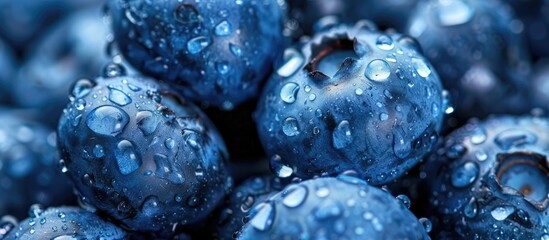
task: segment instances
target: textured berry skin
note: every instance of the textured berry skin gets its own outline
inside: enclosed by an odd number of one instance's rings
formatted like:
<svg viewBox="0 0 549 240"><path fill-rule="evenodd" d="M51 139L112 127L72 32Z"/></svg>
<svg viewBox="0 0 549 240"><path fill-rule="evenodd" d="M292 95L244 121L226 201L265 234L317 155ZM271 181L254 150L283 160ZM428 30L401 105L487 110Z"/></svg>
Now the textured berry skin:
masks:
<svg viewBox="0 0 549 240"><path fill-rule="evenodd" d="M287 5L290 20L287 23L287 30L294 31L293 35L298 36L302 34L310 35L328 25L331 25L337 22L349 23L353 23L362 19L367 19L373 21L379 26L401 30L405 29L410 12L417 4L418 0L388 0L384 1L370 0L308 0L296 1L288 0Z"/></svg>
<svg viewBox="0 0 549 240"><path fill-rule="evenodd" d="M5 236L5 240L12 239L106 239L119 240L126 239L126 233L120 228L113 224L103 220L96 215L92 213L76 207L54 207L44 210L37 206L33 206L29 211L30 217L22 221ZM0 224L7 223L2 221Z"/></svg>
<svg viewBox="0 0 549 240"><path fill-rule="evenodd" d="M509 6L497 0L478 1L474 0L456 0L444 1L430 0L418 5L411 18L406 32L417 39L425 51L425 55L431 62L439 73L445 87L450 93L452 105L455 109L455 116L463 121L471 117L484 117L492 113L504 113L508 114L528 112L524 99L528 96L526 90L527 78L526 74L529 68L529 57L523 33L513 28L511 23L516 20L513 15Z"/></svg>
<svg viewBox="0 0 549 240"><path fill-rule="evenodd" d="M92 8L87 10L79 11L53 27L32 49L30 54L18 72L17 81L11 82L11 88L14 100L18 106L37 109L56 122L61 114L62 110L68 102L67 94L72 83L79 78L96 77L98 72L108 63L108 58L104 52L107 45L107 36L110 32L108 25L103 22L102 15L99 8Z"/></svg>
<svg viewBox="0 0 549 240"><path fill-rule="evenodd" d="M39 124L15 116L15 112L0 109L0 155L0 198L0 215L8 214L18 217L24 217L29 207L35 203L50 205L67 204L75 200L72 194L72 189L68 180L58 169L57 165L59 157L56 147L55 132Z"/></svg>
<svg viewBox="0 0 549 240"><path fill-rule="evenodd" d="M165 80L187 97L208 104L229 109L257 95L262 81L270 72L273 64L285 42L282 35L282 14L279 6L275 0L213 1L215 0L189 1L166 0L158 1L132 0L109 0L112 15L115 38L121 51L136 68L149 75Z"/></svg>
<svg viewBox="0 0 549 240"><path fill-rule="evenodd" d="M238 187L234 191L231 195L225 207L220 216L216 239L230 239L234 238L247 220L248 215L252 209L270 197L282 190L287 183L280 178L269 176L260 176L250 178L245 181Z"/></svg>
<svg viewBox="0 0 549 240"><path fill-rule="evenodd" d="M0 36L4 37L10 44L24 51L27 46L46 29L63 16L76 9L94 5L98 5L101 1L95 0L42 0L38 1L34 0L22 0L15 3L10 0L0 0Z"/></svg>
<svg viewBox="0 0 549 240"><path fill-rule="evenodd" d="M376 31L367 22L359 22L353 27L341 25L318 34L310 42L299 48L290 48L285 51L285 61L268 82L260 99L256 113L256 122L262 143L271 160L271 168L280 176L294 173L297 177L308 178L323 174L333 175L348 170L356 170L362 178L375 185L386 183L396 178L413 166L430 150L437 137L443 118L443 100L441 83L435 71L423 57L414 40L396 33L385 33Z"/></svg>
<svg viewBox="0 0 549 240"><path fill-rule="evenodd" d="M185 225L200 222L219 204L232 185L232 180L226 168L227 152L218 132L208 119L193 105L164 90L154 81L149 78L117 76L121 69L107 68L114 71L105 71L116 76L109 78L99 78L95 81L81 80L75 83L72 93L72 100L65 110L58 127L59 147L62 157L61 164L85 202L106 213L132 230L147 232L171 231L174 224Z"/></svg>
<svg viewBox="0 0 549 240"><path fill-rule="evenodd" d="M429 239L422 225L412 213L400 202L388 193L380 189L371 186L359 179L344 175L337 178L319 178L291 185L261 204L254 208L251 219L243 228L239 240L254 239L419 239Z"/></svg>
<svg viewBox="0 0 549 240"><path fill-rule="evenodd" d="M547 146L549 142L549 123L547 119L527 116L523 117L503 117L490 118L484 122L472 121L449 135L437 153L430 156L425 166L425 175L429 184L430 204L434 222L441 230L451 232L444 234L456 235L463 239L544 239L548 237L545 227L549 224L548 207L549 178L546 157L548 153ZM456 239L451 237L441 237L441 239Z"/></svg>
<svg viewBox="0 0 549 240"><path fill-rule="evenodd" d="M0 104L8 102L10 100L8 87L11 83L13 74L15 67L15 61L13 53L8 45L0 39Z"/></svg>

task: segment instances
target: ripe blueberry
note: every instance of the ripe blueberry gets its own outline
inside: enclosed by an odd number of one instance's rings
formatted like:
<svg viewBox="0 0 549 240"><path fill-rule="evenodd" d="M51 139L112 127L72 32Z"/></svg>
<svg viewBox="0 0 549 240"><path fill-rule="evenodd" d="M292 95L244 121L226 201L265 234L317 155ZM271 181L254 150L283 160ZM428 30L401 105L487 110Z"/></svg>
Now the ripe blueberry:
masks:
<svg viewBox="0 0 549 240"><path fill-rule="evenodd" d="M120 66L110 64L104 73L111 77L77 81L73 87L70 104L66 107L59 123L58 131L62 170L70 177L84 202L96 207L122 223L131 230L147 232L171 231L172 227L200 222L218 205L233 184L225 165L228 155L219 133L203 113L192 104L161 88L155 81L147 78L122 76Z"/></svg>
<svg viewBox="0 0 549 240"><path fill-rule="evenodd" d="M379 32L366 22L359 22L353 27L341 25L318 34L302 47L286 49L284 53L285 61L268 82L260 99L256 113L256 123L264 148L271 158L271 167L280 177L287 177L293 173L298 177L307 178L324 174L332 175L349 170L356 170L361 177L376 185L386 183L395 179L418 162L431 148L436 139L443 120L443 97L441 83L434 69L424 57L413 39L393 32Z"/></svg>
<svg viewBox="0 0 549 240"><path fill-rule="evenodd" d="M159 1L131 0L109 0L115 37L121 51L135 67L145 73L166 81L189 98L226 109L230 109L244 101L256 96L262 80L270 73L271 67L284 43L282 32L282 14L279 6L275 0L256 1L246 0L233 1L195 0L182 2L177 0Z"/></svg>

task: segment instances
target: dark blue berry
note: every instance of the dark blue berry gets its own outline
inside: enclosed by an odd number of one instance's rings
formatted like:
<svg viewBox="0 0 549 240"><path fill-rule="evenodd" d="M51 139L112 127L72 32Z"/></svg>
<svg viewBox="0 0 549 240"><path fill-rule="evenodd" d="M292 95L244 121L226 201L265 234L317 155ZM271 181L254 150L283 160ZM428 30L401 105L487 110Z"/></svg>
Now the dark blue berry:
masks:
<svg viewBox="0 0 549 240"><path fill-rule="evenodd" d="M424 50L426 56L435 67L450 94L456 117L463 121L472 116L479 117L484 117L491 113L521 113L528 110L526 102L527 94L525 90L527 82L527 72L529 68L529 55L522 30L512 24L516 19L510 10L509 6L497 0L482 1L470 0L450 0L446 1L431 0L420 3L412 15L406 32L418 40Z"/></svg>
<svg viewBox="0 0 549 240"><path fill-rule="evenodd" d="M279 178L270 176L263 176L259 177L254 177L250 178L241 184L231 195L225 208L221 211L218 224L217 225L217 239L230 239L234 238L242 227L248 220L248 215L251 209L258 205L268 198L282 190L286 184L285 181Z"/></svg>
<svg viewBox="0 0 549 240"><path fill-rule="evenodd" d="M330 25L338 23L353 23L362 19L367 19L372 21L384 28L391 28L399 30L403 30L407 23L410 12L417 4L418 0L388 0L384 1L372 0L341 0L337 1L331 0L308 0L294 1L290 0L286 2L289 19L286 23L286 31L291 31L288 33L295 37L300 37L300 33L310 35Z"/></svg>
<svg viewBox="0 0 549 240"><path fill-rule="evenodd" d="M47 31L51 25L65 15L76 9L98 4L102 1L95 0L42 0L38 1L34 0L22 0L15 3L10 0L0 0L0 36L4 37L9 43L23 51L27 50L28 45L40 35Z"/></svg>
<svg viewBox="0 0 549 240"><path fill-rule="evenodd" d="M378 239L425 239L429 238L421 222L408 210L404 204L383 190L370 186L360 179L344 175L337 178L319 178L291 185L253 209L252 217L242 230L239 239Z"/></svg>
<svg viewBox="0 0 549 240"><path fill-rule="evenodd" d="M464 239L549 239L546 227L549 223L548 210L549 177L546 157L548 153L547 147L549 143L549 121L543 118L529 117L495 117L482 122L473 120L447 137L439 150L428 159L425 166L425 173L429 187L431 211L434 217L435 223L441 231L450 232Z"/></svg>
<svg viewBox="0 0 549 240"><path fill-rule="evenodd" d="M282 35L282 20L280 7L275 0L254 1L250 0L227 1L195 0L182 2L177 0L159 1L131 0L111 0L109 5L111 9L115 37L121 51L138 70L167 82L189 98L226 109L230 109L244 101L256 96L261 82L270 72L272 63L278 55L284 43Z"/></svg>
<svg viewBox="0 0 549 240"><path fill-rule="evenodd" d="M0 110L0 215L10 214L19 217L24 217L27 210L34 203L49 205L67 204L75 200L72 194L72 189L68 180L58 169L59 155L56 148L56 139L54 131L41 125L16 116L14 111Z"/></svg>
<svg viewBox="0 0 549 240"><path fill-rule="evenodd" d="M113 224L103 220L96 215L92 213L76 207L59 207L44 209L37 205L33 205L29 211L29 217L15 226L14 222L6 218L0 219L0 237L2 237L2 229L11 229L4 238L7 239L48 239L55 240L78 239L106 239L119 240L126 239L126 233L120 228Z"/></svg>
<svg viewBox="0 0 549 240"><path fill-rule="evenodd" d="M178 225L193 224L202 221L220 203L226 192L230 191L232 180L226 168L227 152L218 132L204 114L192 104L163 89L154 81L149 78L120 76L124 69L117 65L109 65L105 71L107 77L94 80L78 80L72 90L71 103L67 106L59 123L59 148L62 154L61 167L72 180L84 203L91 205L106 213L132 230L147 232L170 231Z"/></svg>
<svg viewBox="0 0 549 240"><path fill-rule="evenodd" d="M35 108L53 122L58 120L63 108L68 102L67 94L72 83L77 79L95 77L102 67L108 63L107 54L103 53L107 45L107 37L109 33L108 25L103 22L100 8L92 8L87 10L79 11L53 27L47 33L34 47L18 72L17 80L9 84L14 100L18 106Z"/></svg>
<svg viewBox="0 0 549 240"><path fill-rule="evenodd" d="M429 151L436 140L443 119L444 108L441 83L434 69L424 57L413 39L393 32L378 32L367 22L359 22L354 27L338 26L317 35L302 47L286 49L284 53L285 61L276 71L267 84L261 97L256 114L256 122L263 145L270 158L271 167L280 177L287 177L293 173L298 177L307 178L323 174L335 174L354 169L372 184L383 184L395 179L418 162Z"/></svg>

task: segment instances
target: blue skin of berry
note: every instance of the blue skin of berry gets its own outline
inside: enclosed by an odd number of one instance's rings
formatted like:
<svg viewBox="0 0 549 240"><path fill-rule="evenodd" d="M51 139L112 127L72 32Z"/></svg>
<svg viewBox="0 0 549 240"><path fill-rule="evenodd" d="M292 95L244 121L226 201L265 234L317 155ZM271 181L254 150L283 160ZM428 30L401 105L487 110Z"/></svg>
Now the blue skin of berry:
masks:
<svg viewBox="0 0 549 240"><path fill-rule="evenodd" d="M37 203L48 205L68 204L74 202L75 198L72 193L72 188L67 178L61 174L57 166L59 155L56 148L56 139L54 131L37 123L15 116L15 112L0 109L0 155L0 192L4 193L0 195L0 215L8 214L18 217L24 217L28 209L32 204Z"/></svg>
<svg viewBox="0 0 549 240"><path fill-rule="evenodd" d="M95 81L81 80L75 83L71 97L72 101L66 108L60 120L58 129L59 141L58 146L62 156L61 164L85 202L106 213L130 229L145 232L170 232L174 224L185 225L197 223L205 219L221 201L232 185L232 179L228 174L226 163L228 156L224 143L216 129L202 112L192 104L181 99L176 95L164 90L153 80L147 78L118 76L119 71L110 71L115 77L107 78L99 78Z"/></svg>
<svg viewBox="0 0 549 240"><path fill-rule="evenodd" d="M0 40L0 103L6 103L10 101L10 92L8 88L11 84L13 73L15 69L16 62L11 49L4 41Z"/></svg>
<svg viewBox="0 0 549 240"><path fill-rule="evenodd" d="M98 72L108 63L108 58L104 52L107 45L107 36L110 32L108 24L104 24L100 8L92 8L77 12L56 25L37 43L32 48L30 55L25 61L18 72L17 79L10 86L15 103L20 107L35 108L49 118L53 122L57 122L64 106L68 103L67 92L74 81L80 78L89 77L96 77Z"/></svg>
<svg viewBox="0 0 549 240"><path fill-rule="evenodd" d="M280 175L279 169L290 169L297 177L306 178L324 174L334 175L349 170L356 170L362 178L375 185L379 185L392 181L414 165L429 152L436 139L443 120L443 100L441 83L433 67L425 60L412 39L396 33L385 33L374 30L367 22L358 22L355 27L338 26L317 35L301 48L290 48L285 51L285 61L268 82L260 99L256 113L256 122L261 141L271 161L271 168ZM351 57L344 60L341 55Z"/></svg>
<svg viewBox="0 0 549 240"><path fill-rule="evenodd" d="M74 10L94 5L96 6L102 1L92 0L43 0L39 1L33 0L25 0L14 2L10 0L0 0L0 35L4 38L13 46L22 51L26 51L28 46L34 40L42 34L53 24L67 14Z"/></svg>
<svg viewBox="0 0 549 240"><path fill-rule="evenodd" d="M338 22L353 23L362 19L368 19L383 27L404 30L407 23L410 12L417 4L418 0L389 0L385 1L369 0L348 0L342 1L322 0L291 1L287 1L287 9L290 21L287 25L292 26L291 22L295 21L299 24L299 28L289 27L289 31L295 31L294 35L299 38L301 33L311 35L326 26Z"/></svg>
<svg viewBox="0 0 549 240"><path fill-rule="evenodd" d="M236 188L231 195L225 207L221 212L219 219L219 223L217 226L217 239L232 239L238 232L244 224L248 215L253 208L275 194L282 190L287 183L283 179L271 176L256 176L248 179Z"/></svg>
<svg viewBox="0 0 549 240"><path fill-rule="evenodd" d="M452 104L455 110L455 117L462 121L472 117L485 117L492 113L519 114L529 110L525 100L529 97L526 88L528 79L527 75L530 63L530 58L527 47L524 34L513 29L510 23L514 20L518 20L509 10L509 6L499 1L454 0L450 1L437 1L433 0L424 2L415 9L408 26L406 32L417 39L425 51L425 55L432 63L439 73L445 87L450 93Z"/></svg>
<svg viewBox="0 0 549 240"><path fill-rule="evenodd" d="M126 235L125 231L113 224L102 219L98 216L81 208L80 207L53 207L45 210L37 208L29 210L30 217L22 221L5 236L5 239L110 239L117 240L126 239Z"/></svg>
<svg viewBox="0 0 549 240"><path fill-rule="evenodd" d="M257 1L246 0L242 1L180 1L110 0L109 4L113 21L113 27L116 41L121 51L132 65L144 73L165 81L187 97L200 102L226 109L230 109L239 104L258 95L260 84L267 77L285 42L282 35L282 14L279 6L275 0Z"/></svg>
<svg viewBox="0 0 549 240"><path fill-rule="evenodd" d="M319 178L290 185L280 192L254 208L249 222L244 226L238 239L242 240L251 239L387 239L429 239L422 225L412 213L398 200L385 191L369 185L361 179L343 175L336 178Z"/></svg>
<svg viewBox="0 0 549 240"><path fill-rule="evenodd" d="M428 158L424 170L429 187L431 212L435 224L444 232L448 232L466 239L472 239L475 235L482 239L496 239L500 237L508 239L545 239L544 230L549 222L547 217L549 201L547 194L549 190L549 181L545 159L548 153L546 146L549 142L549 121L543 118L502 116L491 118L483 122L474 120L447 136L437 152Z"/></svg>

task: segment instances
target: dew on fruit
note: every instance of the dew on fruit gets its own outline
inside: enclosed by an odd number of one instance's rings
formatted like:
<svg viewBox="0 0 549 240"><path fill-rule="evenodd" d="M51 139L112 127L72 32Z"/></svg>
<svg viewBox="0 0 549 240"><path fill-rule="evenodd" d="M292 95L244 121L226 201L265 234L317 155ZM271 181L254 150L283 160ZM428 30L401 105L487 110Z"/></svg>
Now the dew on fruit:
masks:
<svg viewBox="0 0 549 240"><path fill-rule="evenodd" d="M425 60L417 58L411 58L412 64L417 73L422 77L426 78L431 74L431 70L426 63Z"/></svg>
<svg viewBox="0 0 549 240"><path fill-rule="evenodd" d="M229 46L229 48L231 52L234 56L239 57L242 55L242 49L237 45L230 43Z"/></svg>
<svg viewBox="0 0 549 240"><path fill-rule="evenodd" d="M461 188L466 187L473 183L477 178L480 170L478 165L476 163L469 161L467 161L458 167L454 170L451 176L451 185L457 188Z"/></svg>
<svg viewBox="0 0 549 240"><path fill-rule="evenodd" d="M217 25L216 26L214 31L217 36L226 36L231 34L232 32L232 27L230 23L228 21L224 20Z"/></svg>
<svg viewBox="0 0 549 240"><path fill-rule="evenodd" d="M216 63L216 69L219 73L223 75L227 74L230 70L230 67L228 63L224 61L222 62Z"/></svg>
<svg viewBox="0 0 549 240"><path fill-rule="evenodd" d="M121 109L117 107L113 106L102 106L95 109L87 115L86 123L89 129L98 134L103 135L112 136L116 136L120 134L124 129L129 122L129 118L128 114Z"/></svg>
<svg viewBox="0 0 549 240"><path fill-rule="evenodd" d="M71 96L77 99L86 97L88 95L95 85L95 83L88 79L81 79L74 83L71 93Z"/></svg>
<svg viewBox="0 0 549 240"><path fill-rule="evenodd" d="M198 23L200 20L200 15L198 11L193 5L189 4L182 4L178 6L174 12L174 19L179 22L185 24L191 24Z"/></svg>
<svg viewBox="0 0 549 240"><path fill-rule="evenodd" d="M121 90L113 87L109 87L109 100L114 103L120 106L125 106L131 103L132 101L132 99L125 93Z"/></svg>
<svg viewBox="0 0 549 240"><path fill-rule="evenodd" d="M270 167L273 172L279 177L281 178L285 178L290 177L293 173L293 169L283 163L281 157L278 155L273 155L270 160Z"/></svg>
<svg viewBox="0 0 549 240"><path fill-rule="evenodd" d="M297 135L300 133L299 126L297 119L296 119L292 117L289 117L284 120L284 121L282 129L284 134L289 137L292 137Z"/></svg>
<svg viewBox="0 0 549 240"><path fill-rule="evenodd" d="M190 54L197 54L201 52L203 50L210 45L210 41L212 41L208 38L203 36L199 36L191 39L187 42L187 50L188 50Z"/></svg>
<svg viewBox="0 0 549 240"><path fill-rule="evenodd" d="M399 195L395 197L407 208L410 208L411 204L411 201L408 196L404 195Z"/></svg>
<svg viewBox="0 0 549 240"><path fill-rule="evenodd" d="M380 121L384 121L388 120L389 115L386 113L381 113L379 117Z"/></svg>
<svg viewBox="0 0 549 240"><path fill-rule="evenodd" d="M290 208L294 208L298 207L305 202L306 198L307 198L308 192L307 188L299 185L296 187L288 189L283 192L283 198L282 202L285 206Z"/></svg>
<svg viewBox="0 0 549 240"><path fill-rule="evenodd" d="M370 80L379 82L384 81L388 79L391 73L391 69L389 65L386 61L378 59L371 61L367 66L365 72L365 76Z"/></svg>
<svg viewBox="0 0 549 240"><path fill-rule="evenodd" d="M477 145L481 144L485 142L487 138L487 136L484 130L485 129L478 129L471 135L470 140L472 144Z"/></svg>
<svg viewBox="0 0 549 240"><path fill-rule="evenodd" d="M328 197L326 196L330 195L330 191L329 188L325 187L319 187L315 192L317 197L321 198Z"/></svg>
<svg viewBox="0 0 549 240"><path fill-rule="evenodd" d="M330 203L326 204L323 204L319 206L313 210L313 215L316 220L321 221L329 219L338 217L342 215L344 210L343 209L341 205L336 203Z"/></svg>
<svg viewBox="0 0 549 240"><path fill-rule="evenodd" d="M478 205L475 198L471 198L464 207L463 210L463 212L464 216L470 219L475 218L477 214L478 210Z"/></svg>
<svg viewBox="0 0 549 240"><path fill-rule="evenodd" d="M284 64L280 67L278 68L276 72L279 76L287 78L295 74L302 66L305 61L305 60L301 53L292 48L289 48L284 51Z"/></svg>
<svg viewBox="0 0 549 240"><path fill-rule="evenodd" d="M355 90L355 94L359 96L363 94L364 91L360 88L356 88Z"/></svg>
<svg viewBox="0 0 549 240"><path fill-rule="evenodd" d="M391 37L387 35L383 34L379 36L376 41L376 45L379 49L389 51L387 50L392 50L394 47L394 43Z"/></svg>
<svg viewBox="0 0 549 240"><path fill-rule="evenodd" d="M155 154L153 158L156 165L155 175L161 178L169 181L174 184L181 184L185 182L185 178L179 170L174 168L166 155L157 153L158 154Z"/></svg>
<svg viewBox="0 0 549 240"><path fill-rule="evenodd" d="M436 9L438 9L437 13L437 17L440 24L447 27L452 26L463 24L469 22L473 18L474 14L474 9L470 6L464 1L460 0L452 0L448 1L441 1L440 6Z"/></svg>
<svg viewBox="0 0 549 240"><path fill-rule="evenodd" d="M156 115L153 112L149 111L138 111L135 118L139 130L143 133L144 136L149 135L156 131L157 128L160 121Z"/></svg>
<svg viewBox="0 0 549 240"><path fill-rule="evenodd" d="M102 145L97 144L96 146L95 144L93 151L93 155L97 158L101 158L106 155L105 154L104 149Z"/></svg>
<svg viewBox="0 0 549 240"><path fill-rule="evenodd" d="M396 128L396 127L392 130L393 138L393 151L395 155L399 158L404 159L409 156L412 150L412 147L410 142L405 140L404 135L405 137L404 132L402 128Z"/></svg>
<svg viewBox="0 0 549 240"><path fill-rule="evenodd" d="M486 152L483 150L481 149L476 152L475 153L475 157L478 161L482 162L486 160L487 160L488 156Z"/></svg>
<svg viewBox="0 0 549 240"><path fill-rule="evenodd" d="M498 134L495 138L495 142L500 148L504 150L508 150L513 147L535 144L537 141L537 137L532 133L524 130L516 129L509 129Z"/></svg>
<svg viewBox="0 0 549 240"><path fill-rule="evenodd" d="M511 206L497 206L499 207L494 208L490 213L492 217L498 221L502 221L506 219L512 214L516 211L515 207Z"/></svg>
<svg viewBox="0 0 549 240"><path fill-rule="evenodd" d="M300 87L299 86L297 83L289 82L290 83L286 83L281 89L280 94L280 98L286 103L290 104L295 102L297 97L298 92Z"/></svg>
<svg viewBox="0 0 549 240"><path fill-rule="evenodd" d="M146 216L154 217L156 215L160 212L161 212L161 207L159 203L158 197L157 197L153 195L148 197L144 200L142 205L141 210Z"/></svg>
<svg viewBox="0 0 549 240"><path fill-rule="evenodd" d="M353 137L350 124L347 120L342 120L337 126L334 130L332 135L332 139L334 148L339 149L341 149L347 146L353 142Z"/></svg>
<svg viewBox="0 0 549 240"><path fill-rule="evenodd" d="M274 206L272 203L268 202L269 203L263 203L257 206L256 209L257 212L254 217L250 220L250 224L256 229L260 231L268 231L271 227L275 218L275 211Z"/></svg>
<svg viewBox="0 0 549 240"><path fill-rule="evenodd" d="M126 140L121 140L117 145L114 155L117 163L118 169L123 175L127 175L137 170L141 165L141 160L134 146L130 141Z"/></svg>

